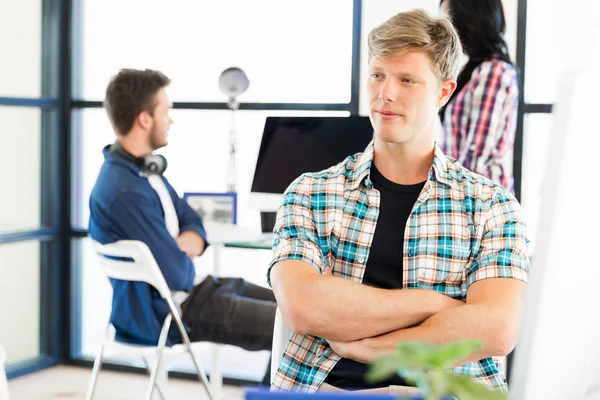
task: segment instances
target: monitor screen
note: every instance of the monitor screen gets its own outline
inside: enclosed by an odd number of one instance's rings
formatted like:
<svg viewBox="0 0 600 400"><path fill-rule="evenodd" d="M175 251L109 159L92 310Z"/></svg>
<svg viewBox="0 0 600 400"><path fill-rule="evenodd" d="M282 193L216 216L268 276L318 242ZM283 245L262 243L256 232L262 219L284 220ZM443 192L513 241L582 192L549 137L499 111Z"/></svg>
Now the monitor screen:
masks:
<svg viewBox="0 0 600 400"><path fill-rule="evenodd" d="M258 157L251 191L257 193L265 193L282 194L295 179L305 172L317 172L328 168L339 163L349 156L363 151L372 139L373 135L373 129L368 117L353 116L349 117L267 117Z"/></svg>

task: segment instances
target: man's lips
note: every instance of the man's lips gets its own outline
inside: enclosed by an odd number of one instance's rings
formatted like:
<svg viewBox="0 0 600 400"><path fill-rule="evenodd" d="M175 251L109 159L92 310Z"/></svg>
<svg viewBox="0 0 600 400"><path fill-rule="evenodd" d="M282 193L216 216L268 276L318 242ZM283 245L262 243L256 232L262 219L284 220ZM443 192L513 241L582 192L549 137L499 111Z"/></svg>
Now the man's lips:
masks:
<svg viewBox="0 0 600 400"><path fill-rule="evenodd" d="M402 115L391 111L385 110L376 110L376 112L385 118L392 118L399 117Z"/></svg>

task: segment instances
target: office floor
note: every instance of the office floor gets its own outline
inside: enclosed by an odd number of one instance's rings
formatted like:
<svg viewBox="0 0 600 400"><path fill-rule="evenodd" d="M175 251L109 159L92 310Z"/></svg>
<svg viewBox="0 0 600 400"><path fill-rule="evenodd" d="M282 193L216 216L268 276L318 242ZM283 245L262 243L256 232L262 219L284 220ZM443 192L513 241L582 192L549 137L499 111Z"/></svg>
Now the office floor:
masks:
<svg viewBox="0 0 600 400"><path fill-rule="evenodd" d="M43 371L18 378L9 381L10 400L79 400L84 399L91 372L91 369L81 367L57 366ZM99 377L95 400L108 400L143 399L149 377L143 375L108 371L102 371ZM165 395L167 399L206 399L203 389L198 382L176 379L169 379ZM224 400L234 400L243 399L245 389L241 387L224 386Z"/></svg>

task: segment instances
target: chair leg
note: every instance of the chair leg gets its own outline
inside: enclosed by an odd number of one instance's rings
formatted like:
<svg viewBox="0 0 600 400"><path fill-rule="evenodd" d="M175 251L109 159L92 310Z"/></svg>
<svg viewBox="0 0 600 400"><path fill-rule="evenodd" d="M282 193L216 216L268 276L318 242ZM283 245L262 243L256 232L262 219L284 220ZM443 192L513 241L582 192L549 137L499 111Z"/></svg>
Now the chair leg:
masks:
<svg viewBox="0 0 600 400"><path fill-rule="evenodd" d="M213 389L213 395L218 399L222 398L223 380L222 372L221 367L221 349L220 345L214 343L210 345L212 356L212 366L210 382Z"/></svg>
<svg viewBox="0 0 600 400"><path fill-rule="evenodd" d="M158 382L154 382L156 383L154 385L158 392L161 399L164 400L166 399L160 386ZM144 357L143 359L145 364L146 370L151 377L152 374L152 370L150 366L150 364L147 358Z"/></svg>
<svg viewBox="0 0 600 400"><path fill-rule="evenodd" d="M146 400L151 400L154 389L156 385L156 380L164 348L165 348L167 338L169 329L172 319L172 314L169 314L164 321L163 325L159 339L157 350L156 367L152 371L149 384L146 395Z"/></svg>
<svg viewBox="0 0 600 400"><path fill-rule="evenodd" d="M209 400L216 400L215 395L213 394L207 378L199 362L195 356L192 349L190 340L184 325L178 313L177 308L174 303L170 297L165 299L171 311L170 316L173 316L187 351L190 355L193 361L196 368L197 374L201 383L203 383L206 392L208 396Z"/></svg>
<svg viewBox="0 0 600 400"><path fill-rule="evenodd" d="M189 337L181 320L177 314L174 318L185 346L193 361L196 368L197 375L199 379L203 384L206 392L208 396L209 400L217 400L214 395L212 391L207 378L199 362L195 356L192 349L191 344ZM170 298L168 301L168 303L172 311L175 307Z"/></svg>
<svg viewBox="0 0 600 400"><path fill-rule="evenodd" d="M94 393L98 375L101 367L103 357L104 343L101 346L100 350L96 357L93 368L88 389L86 396L86 400L92 400Z"/></svg>

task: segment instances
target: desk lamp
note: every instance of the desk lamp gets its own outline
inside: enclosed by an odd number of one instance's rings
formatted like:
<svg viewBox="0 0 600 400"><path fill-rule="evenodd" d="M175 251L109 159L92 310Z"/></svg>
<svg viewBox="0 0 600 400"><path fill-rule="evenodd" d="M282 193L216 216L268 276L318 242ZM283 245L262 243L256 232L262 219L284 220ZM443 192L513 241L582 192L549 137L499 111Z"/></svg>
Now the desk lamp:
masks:
<svg viewBox="0 0 600 400"><path fill-rule="evenodd" d="M219 88L228 98L228 106L231 111L230 149L230 160L227 181L227 192L236 192L236 181L235 158L236 146L235 117L235 113L239 108L239 104L236 97L245 92L249 85L249 79L242 69L236 67L232 67L224 70L221 74L219 80Z"/></svg>

